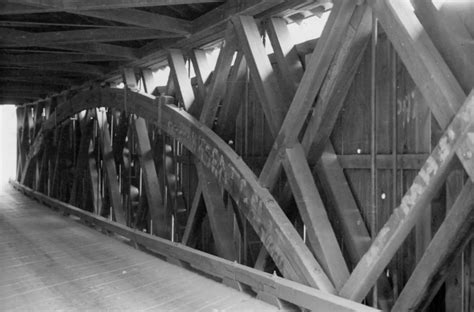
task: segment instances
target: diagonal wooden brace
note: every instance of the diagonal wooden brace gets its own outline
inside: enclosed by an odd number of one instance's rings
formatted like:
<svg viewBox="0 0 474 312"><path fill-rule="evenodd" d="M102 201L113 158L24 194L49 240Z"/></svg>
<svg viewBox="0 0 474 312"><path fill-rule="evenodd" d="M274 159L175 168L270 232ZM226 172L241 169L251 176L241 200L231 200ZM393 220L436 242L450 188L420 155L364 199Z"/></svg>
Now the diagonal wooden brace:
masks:
<svg viewBox="0 0 474 312"><path fill-rule="evenodd" d="M423 311L437 293L444 282L452 262L473 236L474 214L474 185L471 181L467 181L465 186L447 215L444 221L438 230L425 253L416 267L397 300L392 311Z"/></svg>
<svg viewBox="0 0 474 312"><path fill-rule="evenodd" d="M467 154L460 158L465 168L472 168L473 157L468 158L469 153L474 151L473 147L474 117L474 90L469 96L446 130L439 142L414 180L410 188L401 200L401 205L395 209L392 215L376 237L369 250L363 257L340 292L340 296L360 302L367 294L379 276L410 232L422 212L444 180L449 169L451 161L456 153L460 155ZM474 172L468 172L470 179L474 179Z"/></svg>
<svg viewBox="0 0 474 312"><path fill-rule="evenodd" d="M286 156L283 165L299 211L302 218L306 226L310 245L314 252L315 256L335 285L336 289L340 289L349 277L349 271L343 256L323 203L314 181L312 174L306 159L304 151L301 144L297 144L292 148L286 150Z"/></svg>
<svg viewBox="0 0 474 312"><path fill-rule="evenodd" d="M311 57L311 61L303 76L279 131L272 149L268 157L258 181L271 190L278 179L284 157L285 149L295 143L302 128L304 123L302 121L309 113L316 97L323 83L330 65L351 22L353 14L356 9L356 5L354 1L335 1L335 3L321 37Z"/></svg>
<svg viewBox="0 0 474 312"><path fill-rule="evenodd" d="M111 201L113 211L116 221L124 225L126 221L121 199L120 190L118 181L117 176L116 166L114 158L111 144L111 140L108 128L108 124L107 119L104 112L102 112L97 109L96 113L98 126L100 130L100 141L101 149L103 156L103 165L105 170L105 174L107 179L107 187Z"/></svg>
<svg viewBox="0 0 474 312"><path fill-rule="evenodd" d="M145 119L139 117L131 124L136 135L139 159L143 174L144 188L148 203L148 208L150 217L153 222L153 234L165 238L169 238L170 229L168 223L169 212L164 205L160 182L157 175L147 127Z"/></svg>

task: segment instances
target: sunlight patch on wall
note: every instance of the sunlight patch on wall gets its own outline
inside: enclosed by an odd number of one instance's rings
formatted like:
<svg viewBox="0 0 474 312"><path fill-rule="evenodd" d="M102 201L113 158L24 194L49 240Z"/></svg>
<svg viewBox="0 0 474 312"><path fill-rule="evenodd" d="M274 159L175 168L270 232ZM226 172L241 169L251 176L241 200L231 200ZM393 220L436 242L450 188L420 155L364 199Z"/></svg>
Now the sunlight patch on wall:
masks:
<svg viewBox="0 0 474 312"><path fill-rule="evenodd" d="M0 154L0 187L7 183L9 178L15 178L16 172L16 159L17 147L16 143L17 135L16 130L17 126L16 107L12 105L0 105L0 147L1 145Z"/></svg>

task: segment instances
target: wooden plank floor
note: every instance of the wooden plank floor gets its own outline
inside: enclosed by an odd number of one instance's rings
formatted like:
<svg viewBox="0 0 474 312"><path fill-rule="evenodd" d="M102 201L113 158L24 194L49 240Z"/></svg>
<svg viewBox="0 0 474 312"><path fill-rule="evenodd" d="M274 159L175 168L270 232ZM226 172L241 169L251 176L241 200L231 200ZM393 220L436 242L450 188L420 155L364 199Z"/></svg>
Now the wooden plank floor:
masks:
<svg viewBox="0 0 474 312"><path fill-rule="evenodd" d="M200 275L173 265L133 248L118 240L100 233L70 218L61 216L48 208L8 187L4 187L0 194L0 311L168 311L275 311L276 308Z"/></svg>

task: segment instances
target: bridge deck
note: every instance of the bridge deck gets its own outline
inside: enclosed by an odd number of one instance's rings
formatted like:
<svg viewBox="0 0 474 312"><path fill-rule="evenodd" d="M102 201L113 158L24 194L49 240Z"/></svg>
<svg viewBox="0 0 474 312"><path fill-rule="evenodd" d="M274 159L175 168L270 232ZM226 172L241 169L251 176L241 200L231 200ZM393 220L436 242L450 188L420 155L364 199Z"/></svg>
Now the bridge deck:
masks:
<svg viewBox="0 0 474 312"><path fill-rule="evenodd" d="M155 257L135 249L114 238L102 234L70 218L64 217L44 206L7 187L0 194L0 311L18 310L23 311L82 310L185 311L275 311L274 307L198 274L168 263Z"/></svg>

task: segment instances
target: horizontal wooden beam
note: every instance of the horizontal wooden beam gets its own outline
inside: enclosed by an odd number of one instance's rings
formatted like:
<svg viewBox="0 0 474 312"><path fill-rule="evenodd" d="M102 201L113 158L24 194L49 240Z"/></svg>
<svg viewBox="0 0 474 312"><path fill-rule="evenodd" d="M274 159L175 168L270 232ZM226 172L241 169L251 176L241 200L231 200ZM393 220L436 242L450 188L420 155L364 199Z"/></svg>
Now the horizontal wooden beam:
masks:
<svg viewBox="0 0 474 312"><path fill-rule="evenodd" d="M10 181L12 186L26 195L39 201L48 206L78 217L84 220L100 229L104 229L118 234L168 259L176 259L188 264L193 268L222 280L226 279L238 282L249 286L256 291L265 293L304 308L315 311L362 312L374 312L379 310L341 298L301 284L230 261L188 247L181 244L169 241L122 225L47 196L31 189L14 181Z"/></svg>
<svg viewBox="0 0 474 312"><path fill-rule="evenodd" d="M62 77L61 75L57 75L53 76L47 75L47 72L42 72L38 70L34 69L0 69L0 81L13 82L25 82L34 84L39 82L45 84L58 85L69 86L73 85L77 82L73 79Z"/></svg>
<svg viewBox="0 0 474 312"><path fill-rule="evenodd" d="M227 1L215 9L199 17L192 22L195 29L200 31L210 27L221 27L227 23L233 16L242 15L247 15L252 16L257 13L262 12L280 3L286 2L283 0L244 0L240 1Z"/></svg>
<svg viewBox="0 0 474 312"><path fill-rule="evenodd" d="M21 91L16 90L2 89L4 88L0 89L0 96L13 96L17 97L34 98L46 96L49 93L42 90L32 90L34 91L26 90L19 90Z"/></svg>
<svg viewBox="0 0 474 312"><path fill-rule="evenodd" d="M9 3L5 1L4 1L0 3L0 15L21 15L25 14L42 13L55 12L58 10L56 9L49 9L28 5L26 5L18 3Z"/></svg>
<svg viewBox="0 0 474 312"><path fill-rule="evenodd" d="M45 47L54 47L60 49L78 51L91 54L108 55L123 58L130 60L134 60L138 59L138 51L137 49L110 44L94 42L87 42L83 43L78 43L50 45L46 44Z"/></svg>
<svg viewBox="0 0 474 312"><path fill-rule="evenodd" d="M23 104L36 100L40 98L40 96L22 95L16 94L18 93L12 94L7 94L0 94L0 103L1 105L10 104Z"/></svg>
<svg viewBox="0 0 474 312"><path fill-rule="evenodd" d="M176 42L172 47L185 48L200 48L212 42L216 42L224 37L227 22L234 16L243 14L252 16L260 13L280 3L284 2L284 0L244 0L239 2L235 1L227 1L215 9L193 20L193 36ZM136 65L143 66L150 63L159 63L165 60L167 56L164 51L153 48L154 44L140 48L143 59ZM299 0L303 2L307 0Z"/></svg>
<svg viewBox="0 0 474 312"><path fill-rule="evenodd" d="M174 38L181 36L173 33L150 29L112 29L96 28L84 30L75 30L48 32L32 33L23 32L21 37L14 34L19 32L1 27L0 32L4 37L0 43L0 47L24 47L41 46L57 44L76 44L86 42L102 42L125 41L130 41L146 39L167 38Z"/></svg>
<svg viewBox="0 0 474 312"><path fill-rule="evenodd" d="M121 29L137 29L141 27L135 26L130 26L108 25L103 25L95 24L84 22L79 22L75 23L75 21L67 22L59 22L37 21L26 21L4 20L0 20L0 27L16 27L39 28L45 28L45 26L63 27L72 28L70 27L79 28L103 28L108 29L112 28Z"/></svg>
<svg viewBox="0 0 474 312"><path fill-rule="evenodd" d="M354 155L337 155L337 158L342 168L347 169L369 169L371 165L370 155L352 154ZM410 170L418 170L422 167L429 155L427 154L401 154L397 156L397 166L399 169ZM382 169L390 170L393 169L393 162L394 160L393 155L387 155L377 155L377 169L381 170Z"/></svg>
<svg viewBox="0 0 474 312"><path fill-rule="evenodd" d="M81 15L119 22L131 25L140 26L144 28L167 31L169 32L188 35L192 30L192 23L189 21L159 14L151 13L145 11L132 9L110 9L109 8L102 10L89 10L73 11L73 13Z"/></svg>
<svg viewBox="0 0 474 312"><path fill-rule="evenodd" d="M25 54L21 54L2 54L0 57L0 65L10 65L14 64L18 65L39 64L54 64L61 63L84 62L97 62L118 61L125 59L113 56L97 55L79 54L75 54L41 53L33 53Z"/></svg>
<svg viewBox="0 0 474 312"><path fill-rule="evenodd" d="M60 0L6 0L0 7L0 11L2 15L13 14L23 14L68 11L93 10L110 9L117 9L143 7L164 6L201 3L217 3L224 2L224 0L111 0L92 0L88 1L72 0L68 0L64 1Z"/></svg>
<svg viewBox="0 0 474 312"><path fill-rule="evenodd" d="M30 64L22 66L19 68L27 69L31 69L36 71L45 72L56 72L69 73L89 76L94 77L101 77L106 73L106 69L100 66L87 64L75 63L71 63L67 64ZM14 70L19 67L10 67Z"/></svg>
<svg viewBox="0 0 474 312"><path fill-rule="evenodd" d="M263 13L267 14L268 10L282 3L287 3L283 0L244 0L240 1L227 1L213 10L201 16L193 21L193 35L175 42L171 45L165 46L159 42L153 42L139 49L141 59L128 64L132 67L142 67L155 66L166 63L167 59L167 53L163 48L183 48L187 50L194 48L202 48L211 43L215 43L224 37L226 25L232 16L243 14L251 16L259 15L263 18ZM120 79L120 71L113 71L107 75L110 80ZM304 3L308 0L298 0L297 4Z"/></svg>
<svg viewBox="0 0 474 312"><path fill-rule="evenodd" d="M104 55L108 55L130 59L137 59L138 55L137 51L131 48L108 44L95 42L71 43L59 43L37 42L37 46L41 47L67 50L80 51L86 53ZM26 38L33 33L6 28L0 28L0 36L4 37L6 41L14 41L18 38Z"/></svg>
<svg viewBox="0 0 474 312"><path fill-rule="evenodd" d="M60 86L42 85L43 84L31 85L6 83L1 86L0 92L15 92L20 94L24 93L25 94L33 93L42 94L48 94L56 92L58 92L62 89Z"/></svg>

